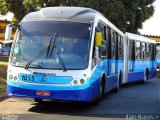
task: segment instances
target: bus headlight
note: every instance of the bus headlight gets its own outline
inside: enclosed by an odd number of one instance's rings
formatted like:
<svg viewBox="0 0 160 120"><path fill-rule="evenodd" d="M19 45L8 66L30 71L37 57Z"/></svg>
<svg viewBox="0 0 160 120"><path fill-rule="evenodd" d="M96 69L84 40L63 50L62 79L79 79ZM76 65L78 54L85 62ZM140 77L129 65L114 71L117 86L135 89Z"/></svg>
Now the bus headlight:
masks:
<svg viewBox="0 0 160 120"><path fill-rule="evenodd" d="M16 82L18 82L18 77L15 75L9 75L8 79L9 77L9 80Z"/></svg>
<svg viewBox="0 0 160 120"><path fill-rule="evenodd" d="M74 80L72 81L72 85L81 85L85 84L86 81L83 79L79 79L81 80Z"/></svg>
<svg viewBox="0 0 160 120"><path fill-rule="evenodd" d="M76 80L73 81L74 85L75 85L79 82Z"/></svg>
<svg viewBox="0 0 160 120"><path fill-rule="evenodd" d="M13 80L13 75L9 75L9 79L12 80Z"/></svg>
<svg viewBox="0 0 160 120"><path fill-rule="evenodd" d="M84 84L85 82L85 80L84 79L80 79L80 84Z"/></svg>
<svg viewBox="0 0 160 120"><path fill-rule="evenodd" d="M18 80L17 76L14 76L14 81L17 81Z"/></svg>

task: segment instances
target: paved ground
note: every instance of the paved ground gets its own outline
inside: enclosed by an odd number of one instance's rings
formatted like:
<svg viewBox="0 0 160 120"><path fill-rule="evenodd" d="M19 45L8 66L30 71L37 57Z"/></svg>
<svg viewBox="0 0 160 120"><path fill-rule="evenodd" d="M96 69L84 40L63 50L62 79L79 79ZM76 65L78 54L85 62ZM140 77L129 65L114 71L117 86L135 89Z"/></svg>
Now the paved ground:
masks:
<svg viewBox="0 0 160 120"><path fill-rule="evenodd" d="M101 100L99 105L95 106L93 106L86 104L82 103L78 103L58 102L48 101L43 104L39 104L34 102L32 99L14 98L9 98L0 102L0 114L2 114L0 118L4 119L6 117L22 119L32 119L39 120L44 119L49 120L47 119L64 120L75 120L104 119L108 119L112 120L119 119L136 119L149 120L160 119L160 77L159 79L155 78L150 80L146 84L136 83L125 85L123 86L119 92L120 93L109 93ZM5 115L10 113L10 116Z"/></svg>

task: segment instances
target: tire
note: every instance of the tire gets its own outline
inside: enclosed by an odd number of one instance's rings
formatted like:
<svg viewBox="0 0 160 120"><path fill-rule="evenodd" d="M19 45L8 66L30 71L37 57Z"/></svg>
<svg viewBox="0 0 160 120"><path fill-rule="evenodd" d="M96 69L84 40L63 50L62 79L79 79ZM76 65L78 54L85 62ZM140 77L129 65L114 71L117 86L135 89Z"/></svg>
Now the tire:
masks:
<svg viewBox="0 0 160 120"><path fill-rule="evenodd" d="M89 103L92 105L98 105L99 104L100 98L97 98Z"/></svg>
<svg viewBox="0 0 160 120"><path fill-rule="evenodd" d="M34 99L34 101L38 103L42 103L44 101L41 99L36 99L38 98Z"/></svg>
<svg viewBox="0 0 160 120"><path fill-rule="evenodd" d="M144 72L144 77L142 82L144 85L147 81L147 71Z"/></svg>
<svg viewBox="0 0 160 120"><path fill-rule="evenodd" d="M100 85L100 87L99 96L94 100L89 103L92 105L98 105L101 97L104 95L104 91L103 78L102 79Z"/></svg>

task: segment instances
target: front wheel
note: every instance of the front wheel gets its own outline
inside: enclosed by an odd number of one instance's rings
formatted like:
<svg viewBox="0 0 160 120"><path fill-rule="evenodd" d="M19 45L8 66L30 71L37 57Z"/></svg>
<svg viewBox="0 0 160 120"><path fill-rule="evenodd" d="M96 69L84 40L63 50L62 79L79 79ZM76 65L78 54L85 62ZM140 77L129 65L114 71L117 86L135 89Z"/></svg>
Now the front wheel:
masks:
<svg viewBox="0 0 160 120"><path fill-rule="evenodd" d="M104 85L103 81L101 81L99 91L99 96L94 100L89 103L92 105L98 105L101 97L104 95Z"/></svg>

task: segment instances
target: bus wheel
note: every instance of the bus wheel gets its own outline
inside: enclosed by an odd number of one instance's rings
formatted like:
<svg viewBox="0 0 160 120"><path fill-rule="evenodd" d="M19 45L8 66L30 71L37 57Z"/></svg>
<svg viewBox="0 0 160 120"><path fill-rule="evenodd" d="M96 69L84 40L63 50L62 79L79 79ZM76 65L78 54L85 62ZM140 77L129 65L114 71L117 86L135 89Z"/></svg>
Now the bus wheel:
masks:
<svg viewBox="0 0 160 120"><path fill-rule="evenodd" d="M145 70L144 75L143 83L146 83L147 81L147 70L146 72Z"/></svg>
<svg viewBox="0 0 160 120"><path fill-rule="evenodd" d="M38 98L34 99L35 102L42 103L44 101L41 99L36 99Z"/></svg>
<svg viewBox="0 0 160 120"><path fill-rule="evenodd" d="M97 98L89 103L92 105L98 105L100 100L99 99L101 98Z"/></svg>
<svg viewBox="0 0 160 120"><path fill-rule="evenodd" d="M103 85L104 87L103 82L103 77L100 84L99 92L99 96L97 98L90 102L91 105L98 105L101 97L102 97L104 93L104 90Z"/></svg>
<svg viewBox="0 0 160 120"><path fill-rule="evenodd" d="M105 76L104 74L101 81L100 92L100 97L103 97L105 94Z"/></svg>

